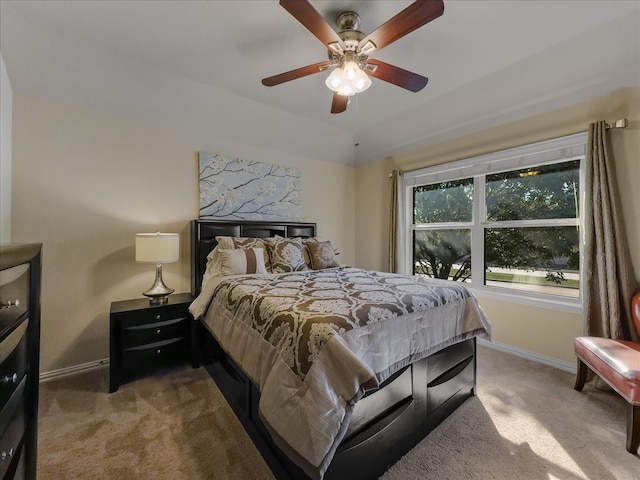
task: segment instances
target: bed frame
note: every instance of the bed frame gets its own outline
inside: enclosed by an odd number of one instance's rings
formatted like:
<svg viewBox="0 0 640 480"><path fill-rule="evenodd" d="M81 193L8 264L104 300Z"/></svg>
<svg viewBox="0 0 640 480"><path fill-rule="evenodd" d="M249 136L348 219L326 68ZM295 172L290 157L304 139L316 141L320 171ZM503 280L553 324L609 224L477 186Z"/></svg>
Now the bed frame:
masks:
<svg viewBox="0 0 640 480"><path fill-rule="evenodd" d="M377 478L396 462L475 392L476 366L476 339L469 339L444 349L397 372L377 389L368 393L356 404L348 430L334 457L324 478L328 480L349 478L353 480ZM277 479L281 480L308 479L307 475L288 458L272 441L258 414L259 391L242 370L224 351L202 323L194 320L192 334L192 351L197 359L207 370L217 385ZM216 246L215 236L270 237L276 235L287 237L316 237L316 223L193 220L191 224L192 294L199 295L208 253Z"/></svg>

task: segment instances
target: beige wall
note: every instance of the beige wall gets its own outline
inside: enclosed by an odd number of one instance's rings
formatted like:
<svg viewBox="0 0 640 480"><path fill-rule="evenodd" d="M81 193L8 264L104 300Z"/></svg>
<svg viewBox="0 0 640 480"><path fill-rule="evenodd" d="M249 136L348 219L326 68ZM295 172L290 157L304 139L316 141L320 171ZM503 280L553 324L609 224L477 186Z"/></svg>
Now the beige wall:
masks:
<svg viewBox="0 0 640 480"><path fill-rule="evenodd" d="M149 264L135 264L133 244L135 232L162 230L181 232L181 258L179 263L165 265L164 281L178 292L190 290L189 221L198 215L197 151L229 154L241 158L298 167L302 173L302 199L303 221L317 221L319 234L330 239L341 252L340 262L353 263L355 259L354 206L354 168L324 161L318 158L302 158L279 152L252 147L248 141L241 143L215 137L216 125L211 125L211 135L167 129L15 93L13 108L13 242L43 242L42 336L41 371L45 372L108 358L108 315L111 301L136 298L153 283L154 269Z"/></svg>
<svg viewBox="0 0 640 480"><path fill-rule="evenodd" d="M0 53L0 243L7 243L11 242L12 180L12 103L13 95L10 82L1 52Z"/></svg>
<svg viewBox="0 0 640 480"><path fill-rule="evenodd" d="M440 144L396 158L390 158L356 168L356 265L374 269L386 270L388 253L388 228L390 188L388 174L394 167L405 171L467 158L504 149L588 130L588 123L600 120L612 121L625 117L631 123L625 130L613 130L610 134L622 201L628 240L637 277L640 284L640 190L638 186L640 179L640 86L622 91L588 102ZM580 314L570 313L481 298L481 303L492 323L494 341L567 362L573 362L572 338L582 333L582 318Z"/></svg>
<svg viewBox="0 0 640 480"><path fill-rule="evenodd" d="M582 131L591 120L629 118L629 128L611 133L635 273L640 272L640 215L640 189L636 189L640 154L640 87L583 104L448 142L398 158L390 158L354 169L315 158L304 158L215 136L215 125L211 125L211 135L169 129L17 94L13 96L13 202L12 241L44 243L42 354L43 373L108 357L108 314L110 301L135 298L152 284L153 274L148 265L135 263L132 251L135 232L159 230L181 232L181 262L165 266L165 282L178 291L190 290L188 222L198 214L197 173L197 151L202 150L301 168L303 183L303 221L317 221L320 235L331 239L342 252L340 262L385 271L387 267L388 233L389 171L394 168L410 170ZM495 341L572 363L571 339L582 332L580 315L484 299L480 301L492 320Z"/></svg>

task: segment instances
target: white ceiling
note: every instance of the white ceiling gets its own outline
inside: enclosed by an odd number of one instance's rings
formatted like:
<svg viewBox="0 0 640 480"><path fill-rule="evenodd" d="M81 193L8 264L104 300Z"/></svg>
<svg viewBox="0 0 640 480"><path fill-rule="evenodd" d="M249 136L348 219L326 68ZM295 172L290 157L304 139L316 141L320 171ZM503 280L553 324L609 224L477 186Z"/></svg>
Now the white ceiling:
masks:
<svg viewBox="0 0 640 480"><path fill-rule="evenodd" d="M22 1L0 0L0 46L14 91L128 115L159 117L158 105L170 105L178 119L182 114L196 116L198 108L224 108L268 118L296 119L304 130L313 130L320 139L306 139L311 148L322 148L320 143L349 143L333 160L362 164L601 96L623 88L640 85L640 1L445 0L444 15L371 56L429 77L429 85L416 94L375 79L371 88L354 99L344 114L330 115L331 93L324 84L325 72L269 88L260 84L262 78L327 59L325 47L274 0L242 1ZM368 33L413 2L409 1L311 0L311 4L333 25L338 13L352 9L361 15L361 32ZM172 95L179 80L189 93ZM268 125L263 135L273 135ZM207 102L215 95L216 105Z"/></svg>

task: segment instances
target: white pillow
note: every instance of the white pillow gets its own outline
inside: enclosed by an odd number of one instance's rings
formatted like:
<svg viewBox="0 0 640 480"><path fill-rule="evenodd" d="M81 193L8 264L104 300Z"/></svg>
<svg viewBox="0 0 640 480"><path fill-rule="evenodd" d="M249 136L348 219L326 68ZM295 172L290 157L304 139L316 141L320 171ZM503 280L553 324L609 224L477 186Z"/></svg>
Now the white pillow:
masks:
<svg viewBox="0 0 640 480"><path fill-rule="evenodd" d="M223 275L262 274L267 274L264 259L264 253L262 248L255 247L244 249L218 249L217 255L220 262L220 274Z"/></svg>

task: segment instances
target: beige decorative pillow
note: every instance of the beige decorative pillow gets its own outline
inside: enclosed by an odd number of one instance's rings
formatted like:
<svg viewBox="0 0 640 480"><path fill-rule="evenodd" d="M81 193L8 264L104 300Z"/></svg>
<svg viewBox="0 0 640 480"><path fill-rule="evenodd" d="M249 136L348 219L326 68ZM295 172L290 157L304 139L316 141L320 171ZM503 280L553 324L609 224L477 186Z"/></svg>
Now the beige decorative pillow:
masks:
<svg viewBox="0 0 640 480"><path fill-rule="evenodd" d="M242 237L219 236L215 237L219 247L226 249L259 248L263 250L264 262L267 272L271 272L272 270L266 243L264 238Z"/></svg>
<svg viewBox="0 0 640 480"><path fill-rule="evenodd" d="M308 269L312 269L311 260L308 245L310 243L317 243L323 241L323 239L319 237L311 237L302 239L302 246L305 263Z"/></svg>
<svg viewBox="0 0 640 480"><path fill-rule="evenodd" d="M227 236L216 236L215 239L218 243L217 247L223 249L234 249L235 247L233 241L233 237Z"/></svg>
<svg viewBox="0 0 640 480"><path fill-rule="evenodd" d="M267 274L263 258L263 248L248 248L246 249L218 249L217 254L220 260L220 270L222 275L262 274Z"/></svg>
<svg viewBox="0 0 640 480"><path fill-rule="evenodd" d="M277 273L307 270L302 249L302 242L300 238L289 238L278 237L265 240L269 254L271 264L272 272Z"/></svg>
<svg viewBox="0 0 640 480"><path fill-rule="evenodd" d="M309 251L310 260L312 268L316 270L335 267L339 267L339 265L335 258L335 254L334 249L330 241L323 242L308 242L307 247Z"/></svg>

